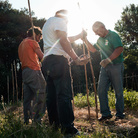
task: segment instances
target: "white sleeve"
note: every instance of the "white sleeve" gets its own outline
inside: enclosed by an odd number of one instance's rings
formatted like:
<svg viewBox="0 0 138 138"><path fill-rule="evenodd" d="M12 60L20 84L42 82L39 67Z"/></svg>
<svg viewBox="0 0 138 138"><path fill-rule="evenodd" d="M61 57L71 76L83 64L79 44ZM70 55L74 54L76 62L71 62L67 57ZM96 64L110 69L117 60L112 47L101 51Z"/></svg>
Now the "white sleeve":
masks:
<svg viewBox="0 0 138 138"><path fill-rule="evenodd" d="M58 30L62 31L67 32L67 25L65 21L63 20L65 19L58 19L56 23L55 22L54 31Z"/></svg>

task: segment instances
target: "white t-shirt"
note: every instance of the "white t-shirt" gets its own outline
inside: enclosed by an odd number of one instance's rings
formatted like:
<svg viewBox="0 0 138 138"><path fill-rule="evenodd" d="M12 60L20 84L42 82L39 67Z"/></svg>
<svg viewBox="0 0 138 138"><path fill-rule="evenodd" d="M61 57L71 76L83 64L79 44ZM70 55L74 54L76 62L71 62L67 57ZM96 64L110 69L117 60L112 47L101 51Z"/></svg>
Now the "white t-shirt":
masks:
<svg viewBox="0 0 138 138"><path fill-rule="evenodd" d="M59 42L59 38L57 38L56 34L56 30L58 30L63 31L67 33L67 25L64 19L57 17L52 17L48 19L44 25L42 29L43 40L44 44L44 57L45 57L52 54L55 55L62 55L67 58L69 58L69 56L63 49Z"/></svg>

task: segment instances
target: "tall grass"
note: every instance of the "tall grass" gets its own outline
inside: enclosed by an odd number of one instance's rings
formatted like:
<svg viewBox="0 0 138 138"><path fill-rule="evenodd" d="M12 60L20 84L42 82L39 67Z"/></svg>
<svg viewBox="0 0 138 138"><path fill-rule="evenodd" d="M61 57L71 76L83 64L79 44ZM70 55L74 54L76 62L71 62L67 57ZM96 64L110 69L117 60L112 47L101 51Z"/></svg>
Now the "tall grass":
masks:
<svg viewBox="0 0 138 138"><path fill-rule="evenodd" d="M0 125L0 138L9 138L7 137L12 138L10 137L17 138L59 138L63 137L61 133L59 132L61 131L54 131L54 129L51 129L53 128L44 124L38 124L26 125L24 124L22 119L15 114L13 113L9 113L11 114L6 114L1 117L0 120L1 120Z"/></svg>

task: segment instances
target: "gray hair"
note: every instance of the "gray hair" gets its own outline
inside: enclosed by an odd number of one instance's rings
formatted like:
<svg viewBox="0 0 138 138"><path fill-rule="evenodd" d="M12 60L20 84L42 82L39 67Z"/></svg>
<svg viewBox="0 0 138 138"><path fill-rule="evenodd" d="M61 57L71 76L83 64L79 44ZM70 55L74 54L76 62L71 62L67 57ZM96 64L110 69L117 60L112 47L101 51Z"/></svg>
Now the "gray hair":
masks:
<svg viewBox="0 0 138 138"><path fill-rule="evenodd" d="M96 30L100 28L100 27L104 27L105 29L105 26L102 22L98 21L97 21L93 24L92 29L95 30Z"/></svg>

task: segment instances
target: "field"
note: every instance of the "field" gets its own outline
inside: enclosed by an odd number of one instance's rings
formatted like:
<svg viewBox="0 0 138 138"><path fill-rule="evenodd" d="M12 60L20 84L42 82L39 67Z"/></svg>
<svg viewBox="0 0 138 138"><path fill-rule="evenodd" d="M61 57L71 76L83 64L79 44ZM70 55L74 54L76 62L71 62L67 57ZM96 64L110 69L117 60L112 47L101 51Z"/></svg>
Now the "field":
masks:
<svg viewBox="0 0 138 138"><path fill-rule="evenodd" d="M81 133L81 135L80 136L76 136L76 138L137 138L138 136L138 93L134 91L128 91L124 90L125 108L126 117L122 120L115 121L115 115L114 98L114 94L113 92L109 92L109 105L110 105L113 117L112 119L102 122L97 122L95 112L94 97L92 93L89 97L90 103L90 120L88 117L88 111L86 95L78 94L78 95L74 97L75 105L74 112L75 116L75 120L74 123ZM38 138L36 137L43 138L62 138L63 136L60 132L60 128L58 131L54 131L51 126L49 126L47 114L47 111L43 118L43 122L41 125L35 124L31 124L31 119L29 125L24 125L23 122L23 110L22 103L21 101L20 105L4 106L5 110L1 110L0 115L0 137L3 138L11 137L20 138L18 137L25 138ZM100 111L98 115L100 118Z"/></svg>

